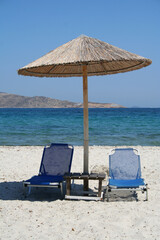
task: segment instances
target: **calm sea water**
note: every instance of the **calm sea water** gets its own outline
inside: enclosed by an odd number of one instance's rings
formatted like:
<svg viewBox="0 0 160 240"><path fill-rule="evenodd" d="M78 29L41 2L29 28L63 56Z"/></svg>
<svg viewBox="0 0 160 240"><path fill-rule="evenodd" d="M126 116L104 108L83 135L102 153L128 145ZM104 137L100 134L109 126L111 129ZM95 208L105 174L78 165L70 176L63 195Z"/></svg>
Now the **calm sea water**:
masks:
<svg viewBox="0 0 160 240"><path fill-rule="evenodd" d="M61 143L69 143L75 145L83 145L83 109L0 109L0 145L46 145L52 142ZM132 145L155 146L160 146L160 109L89 109L89 145Z"/></svg>

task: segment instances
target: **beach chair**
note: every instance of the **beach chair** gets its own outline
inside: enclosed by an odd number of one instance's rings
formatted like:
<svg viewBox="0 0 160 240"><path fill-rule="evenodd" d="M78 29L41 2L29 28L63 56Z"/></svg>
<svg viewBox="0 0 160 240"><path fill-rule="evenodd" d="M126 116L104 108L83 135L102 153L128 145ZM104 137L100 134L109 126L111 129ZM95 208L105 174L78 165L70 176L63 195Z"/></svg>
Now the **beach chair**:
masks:
<svg viewBox="0 0 160 240"><path fill-rule="evenodd" d="M69 173L71 168L72 159L73 153L73 147L72 145L64 144L56 144L52 143L49 147L44 148L41 162L40 167L39 174L23 182L25 196L27 195L26 192L26 188L28 188L28 196L31 190L31 187L56 187L61 188L61 192L63 195L63 181L65 181L63 177L65 173Z"/></svg>
<svg viewBox="0 0 160 240"><path fill-rule="evenodd" d="M105 193L107 198L107 201L109 201L109 196L110 192L114 191L117 192L121 190L124 191L128 191L132 192L141 191L142 193L146 192L146 200L148 200L148 190L147 185L144 180L141 176L141 172L140 157L139 153L137 149L129 148L121 148L117 149L113 149L109 155L109 178Z"/></svg>

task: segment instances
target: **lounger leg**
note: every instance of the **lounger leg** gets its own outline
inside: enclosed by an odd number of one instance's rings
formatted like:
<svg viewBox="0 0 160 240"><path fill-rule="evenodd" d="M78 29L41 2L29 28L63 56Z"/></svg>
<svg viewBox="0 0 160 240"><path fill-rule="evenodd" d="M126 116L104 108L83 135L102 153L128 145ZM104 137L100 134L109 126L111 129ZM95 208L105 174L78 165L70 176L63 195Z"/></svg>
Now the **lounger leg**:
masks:
<svg viewBox="0 0 160 240"><path fill-rule="evenodd" d="M27 184L23 184L23 190L25 199L29 194L29 189Z"/></svg>
<svg viewBox="0 0 160 240"><path fill-rule="evenodd" d="M27 187L24 183L23 185L23 189L24 197L26 198L27 197L26 190Z"/></svg>
<svg viewBox="0 0 160 240"><path fill-rule="evenodd" d="M62 198L63 196L63 182L60 183L61 193Z"/></svg>
<svg viewBox="0 0 160 240"><path fill-rule="evenodd" d="M24 194L25 198L29 196L31 192L31 187L27 187L29 186L24 184L23 187L24 185ZM28 190L28 191L27 192L27 190Z"/></svg>
<svg viewBox="0 0 160 240"><path fill-rule="evenodd" d="M63 193L65 197L66 191L66 181L64 181L63 184Z"/></svg>
<svg viewBox="0 0 160 240"><path fill-rule="evenodd" d="M103 189L103 202L105 199L106 189Z"/></svg>
<svg viewBox="0 0 160 240"><path fill-rule="evenodd" d="M28 190L28 197L30 195L31 191L31 187L29 185Z"/></svg>
<svg viewBox="0 0 160 240"><path fill-rule="evenodd" d="M99 180L98 193L98 197L101 197L102 185L102 180L100 178Z"/></svg>
<svg viewBox="0 0 160 240"><path fill-rule="evenodd" d="M146 201L148 201L148 184L146 184Z"/></svg>
<svg viewBox="0 0 160 240"><path fill-rule="evenodd" d="M106 189L107 195L107 202L109 202L109 189L108 185Z"/></svg>

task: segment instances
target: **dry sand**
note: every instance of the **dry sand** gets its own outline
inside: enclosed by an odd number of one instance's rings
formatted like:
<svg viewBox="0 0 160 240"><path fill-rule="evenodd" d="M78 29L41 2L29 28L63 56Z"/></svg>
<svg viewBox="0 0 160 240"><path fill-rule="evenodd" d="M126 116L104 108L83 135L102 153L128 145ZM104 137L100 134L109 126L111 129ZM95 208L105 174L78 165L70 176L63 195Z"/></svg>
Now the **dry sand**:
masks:
<svg viewBox="0 0 160 240"><path fill-rule="evenodd" d="M5 147L0 147L0 163L1 167L0 174L0 240L10 239L15 240L41 239L45 240L52 239L56 240L67 239L90 239L94 240L113 239L135 239L160 239L160 197L159 193L160 187L160 147L143 147L139 146L135 148L140 149L142 174L149 186L149 202L144 202L145 195L140 193L138 195L139 201L129 198L121 199L109 202L77 201L73 201L61 200L59 189L47 189L41 190L34 189L26 200L23 195L22 180L25 180L38 173L43 147ZM108 156L109 152L112 147L104 146L94 146L90 148L90 170L106 170L106 165L108 168ZM83 147L75 147L72 167L72 171L81 172L83 165ZM96 183L92 182L92 188Z"/></svg>

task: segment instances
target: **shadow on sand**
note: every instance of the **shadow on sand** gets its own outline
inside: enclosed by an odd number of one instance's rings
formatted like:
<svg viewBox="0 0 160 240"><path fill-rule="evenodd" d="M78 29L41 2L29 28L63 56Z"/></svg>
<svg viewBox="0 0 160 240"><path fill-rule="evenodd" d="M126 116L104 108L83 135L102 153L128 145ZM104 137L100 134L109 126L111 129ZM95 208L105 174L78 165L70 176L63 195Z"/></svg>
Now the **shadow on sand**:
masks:
<svg viewBox="0 0 160 240"><path fill-rule="evenodd" d="M49 201L62 200L61 192L59 188L32 188L29 196L25 197L24 193L23 182L18 182L14 181L16 182L0 182L0 199L3 200L12 200L31 201Z"/></svg>
<svg viewBox="0 0 160 240"><path fill-rule="evenodd" d="M23 182L18 182L14 181L16 182L0 182L0 200L12 200L31 201L46 201L50 202L51 201L62 200L63 198L61 194L61 192L59 188L32 188L29 196L25 197L24 193ZM120 192L117 196L117 194L110 193L110 202L124 201L137 201L137 194L135 193L131 193L127 194L124 190L124 192ZM72 190L78 194L81 189L83 189L83 185L81 184L75 184L71 186Z"/></svg>

